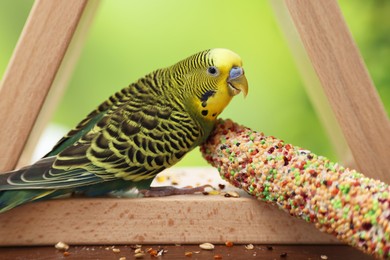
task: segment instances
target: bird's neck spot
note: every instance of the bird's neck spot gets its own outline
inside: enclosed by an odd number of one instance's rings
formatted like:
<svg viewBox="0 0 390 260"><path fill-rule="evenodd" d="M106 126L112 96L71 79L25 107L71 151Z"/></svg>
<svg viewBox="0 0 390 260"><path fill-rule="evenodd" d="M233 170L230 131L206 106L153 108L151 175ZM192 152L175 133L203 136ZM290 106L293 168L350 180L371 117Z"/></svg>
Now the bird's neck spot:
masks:
<svg viewBox="0 0 390 260"><path fill-rule="evenodd" d="M196 101L200 117L210 121L214 121L217 117L223 110L229 102L231 98L224 93L220 93L220 91L211 90L206 92L199 98Z"/></svg>

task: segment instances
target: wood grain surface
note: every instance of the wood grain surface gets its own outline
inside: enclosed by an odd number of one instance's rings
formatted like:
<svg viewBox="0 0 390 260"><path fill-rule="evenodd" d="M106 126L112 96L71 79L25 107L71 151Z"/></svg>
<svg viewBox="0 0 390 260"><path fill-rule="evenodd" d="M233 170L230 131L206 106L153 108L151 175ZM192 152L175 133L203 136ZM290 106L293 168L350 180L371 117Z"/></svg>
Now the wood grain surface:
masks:
<svg viewBox="0 0 390 260"><path fill-rule="evenodd" d="M222 243L228 240L240 243L337 243L336 239L329 235L316 230L313 225L292 217L288 214L274 207L251 198L227 198L220 195L173 196L162 198L144 198L122 199L109 198L79 199L70 199L33 203L13 209L0 215L0 245L4 246L19 245L52 245L59 241L63 241L75 245L102 244L155 243L200 243L206 241L216 243Z"/></svg>

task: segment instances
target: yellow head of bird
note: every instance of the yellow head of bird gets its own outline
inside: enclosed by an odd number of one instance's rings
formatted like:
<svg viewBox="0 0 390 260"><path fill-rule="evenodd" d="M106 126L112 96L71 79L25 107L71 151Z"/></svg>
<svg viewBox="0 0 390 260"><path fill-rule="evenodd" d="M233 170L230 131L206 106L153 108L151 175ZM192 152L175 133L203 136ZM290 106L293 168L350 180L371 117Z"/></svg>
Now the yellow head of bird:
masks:
<svg viewBox="0 0 390 260"><path fill-rule="evenodd" d="M246 96L248 92L248 83L244 73L241 57L229 49L218 48L198 53L181 62L181 66L193 67L187 71L182 79L184 84L191 95L190 100L198 118L214 121L217 117L229 103L233 97L241 92ZM195 63L200 66L194 66Z"/></svg>

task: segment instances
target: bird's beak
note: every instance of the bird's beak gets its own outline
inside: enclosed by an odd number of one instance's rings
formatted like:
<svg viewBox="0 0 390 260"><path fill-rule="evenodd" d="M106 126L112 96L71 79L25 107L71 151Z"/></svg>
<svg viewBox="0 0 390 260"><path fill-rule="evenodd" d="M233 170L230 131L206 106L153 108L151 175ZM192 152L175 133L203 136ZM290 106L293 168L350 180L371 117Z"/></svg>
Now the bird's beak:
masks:
<svg viewBox="0 0 390 260"><path fill-rule="evenodd" d="M246 78L244 74L244 71L242 67L233 67L230 71L228 80L227 81L231 91L233 95L237 95L238 94L242 91L245 98L248 92L248 83Z"/></svg>

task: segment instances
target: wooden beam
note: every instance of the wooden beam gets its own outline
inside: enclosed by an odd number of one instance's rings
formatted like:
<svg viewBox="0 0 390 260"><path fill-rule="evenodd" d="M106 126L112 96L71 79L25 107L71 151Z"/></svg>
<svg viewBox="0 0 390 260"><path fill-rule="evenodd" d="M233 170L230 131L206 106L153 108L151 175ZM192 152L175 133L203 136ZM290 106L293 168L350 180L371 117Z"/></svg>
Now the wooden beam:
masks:
<svg viewBox="0 0 390 260"><path fill-rule="evenodd" d="M268 0L273 9L280 28L287 42L298 70L303 81L305 89L314 109L328 136L338 160L343 163L349 166L356 166L350 150L335 116L325 94L320 81L314 69L301 40L297 30L291 17L284 1L276 0Z"/></svg>
<svg viewBox="0 0 390 260"><path fill-rule="evenodd" d="M87 38L87 35L100 2L99 0L89 0L86 5L81 16L76 29L74 32L68 48L57 72L55 78L44 102L38 116L25 145L17 164L17 168L30 164L32 155L39 139L45 127L52 117L55 110L60 101L61 98L71 77Z"/></svg>
<svg viewBox="0 0 390 260"><path fill-rule="evenodd" d="M277 208L251 198L228 198L218 195L173 196L161 198L107 199L72 199L51 201L28 204L0 214L0 246L23 245L53 245L59 241L63 241L72 245L89 244L146 244L150 243L167 244L177 243L184 244L209 242L214 243L223 243L228 240L238 243L275 243L279 244L288 243L337 243L336 239L315 229L314 225L308 224L301 220L292 217Z"/></svg>
<svg viewBox="0 0 390 260"><path fill-rule="evenodd" d="M73 36L88 0L70 0L66 1L56 0L37 0L34 4L10 62L0 86L0 132L0 171L6 171L14 168L21 154L46 97Z"/></svg>
<svg viewBox="0 0 390 260"><path fill-rule="evenodd" d="M282 1L274 0L274 5L283 4L295 27L308 57L340 126L357 164L359 170L369 177L378 178L390 184L390 176L389 172L390 166L390 122L356 45L346 24L336 0L321 1L301 0L286 0Z"/></svg>

